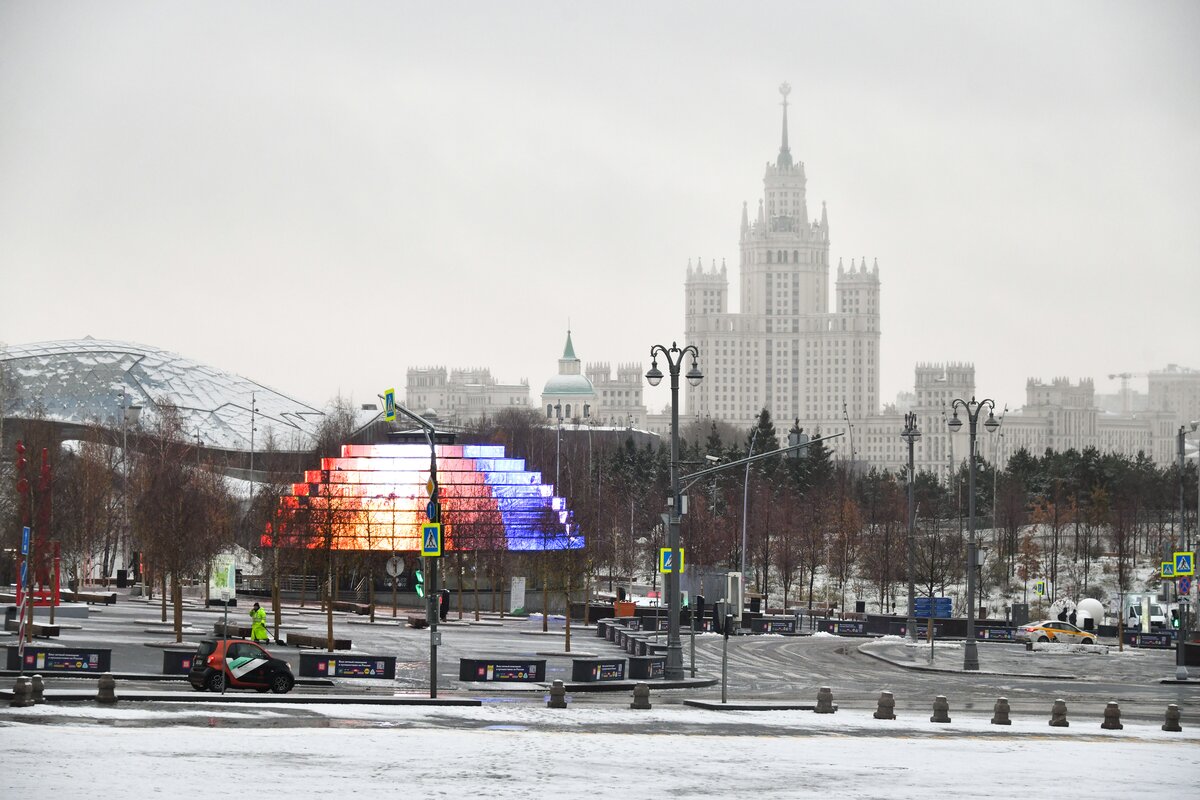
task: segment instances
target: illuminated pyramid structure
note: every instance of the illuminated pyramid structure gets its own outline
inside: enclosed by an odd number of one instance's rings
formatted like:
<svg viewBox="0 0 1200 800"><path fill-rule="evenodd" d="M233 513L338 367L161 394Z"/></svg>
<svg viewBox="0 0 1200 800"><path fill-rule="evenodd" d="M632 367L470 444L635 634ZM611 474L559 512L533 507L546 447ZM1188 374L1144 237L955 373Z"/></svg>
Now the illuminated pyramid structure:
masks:
<svg viewBox="0 0 1200 800"><path fill-rule="evenodd" d="M305 471L305 482L292 485L291 495L282 497L274 529L279 546L404 552L421 550L421 526L428 520L430 450L425 444L379 444L375 445L343 445L340 458L322 458L320 470ZM553 486L542 483L540 472L526 471L524 459L506 457L503 445L436 445L438 490L446 550L458 551L485 550L538 551L582 548L584 543L563 498L555 496ZM264 544L275 543L269 531Z"/></svg>

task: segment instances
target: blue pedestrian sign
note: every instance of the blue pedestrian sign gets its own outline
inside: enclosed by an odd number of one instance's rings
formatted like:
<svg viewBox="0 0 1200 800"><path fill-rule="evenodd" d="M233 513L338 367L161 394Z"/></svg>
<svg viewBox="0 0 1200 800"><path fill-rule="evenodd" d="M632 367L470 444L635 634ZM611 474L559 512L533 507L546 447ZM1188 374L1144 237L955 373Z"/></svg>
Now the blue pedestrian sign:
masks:
<svg viewBox="0 0 1200 800"><path fill-rule="evenodd" d="M677 572L682 573L684 570L684 552L683 548L678 548L678 564L676 564L674 555L676 551L671 548L660 548L659 565L659 572L663 574Z"/></svg>
<svg viewBox="0 0 1200 800"><path fill-rule="evenodd" d="M390 388L385 391L384 397L385 407L385 421L395 421L396 417L395 388Z"/></svg>
<svg viewBox="0 0 1200 800"><path fill-rule="evenodd" d="M24 555L28 555L30 542L31 530L29 526L23 527L22 537L21 554Z"/></svg>
<svg viewBox="0 0 1200 800"><path fill-rule="evenodd" d="M1174 552L1174 577L1193 576L1195 572L1195 553L1190 552Z"/></svg>
<svg viewBox="0 0 1200 800"><path fill-rule="evenodd" d="M1040 579L1035 582L1035 591L1038 596L1044 596L1046 592L1046 582L1044 579Z"/></svg>
<svg viewBox="0 0 1200 800"><path fill-rule="evenodd" d="M422 548L421 555L424 557L440 557L442 554L442 527L440 523L430 522L422 525Z"/></svg>
<svg viewBox="0 0 1200 800"><path fill-rule="evenodd" d="M1163 579L1170 579L1175 577L1175 566L1174 561L1163 561L1160 565L1160 577Z"/></svg>

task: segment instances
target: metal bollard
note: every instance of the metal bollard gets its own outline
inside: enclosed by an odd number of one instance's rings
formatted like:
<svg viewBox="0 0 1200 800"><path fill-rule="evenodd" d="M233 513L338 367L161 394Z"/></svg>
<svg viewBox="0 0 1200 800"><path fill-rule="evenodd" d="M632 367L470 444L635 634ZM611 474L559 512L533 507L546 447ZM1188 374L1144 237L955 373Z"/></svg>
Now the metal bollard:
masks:
<svg viewBox="0 0 1200 800"><path fill-rule="evenodd" d="M99 677L97 701L101 703L110 704L116 703L118 699L115 692L115 679L111 673L104 673Z"/></svg>
<svg viewBox="0 0 1200 800"><path fill-rule="evenodd" d="M1060 699L1055 699L1052 709L1052 715L1048 725L1055 727L1069 727L1069 723L1067 719L1067 706L1064 700Z"/></svg>
<svg viewBox="0 0 1200 800"><path fill-rule="evenodd" d="M44 683L41 674L34 674L31 679L32 700L36 704L41 704L45 703L44 692Z"/></svg>
<svg viewBox="0 0 1200 800"><path fill-rule="evenodd" d="M1181 715L1177 704L1168 704L1166 711L1165 721L1161 728L1163 731L1174 732L1181 732L1182 730L1179 721Z"/></svg>
<svg viewBox="0 0 1200 800"><path fill-rule="evenodd" d="M650 690L648 684L644 683L637 683L633 690L633 701L630 706L631 709L635 709L644 710L651 709L650 696Z"/></svg>
<svg viewBox="0 0 1200 800"><path fill-rule="evenodd" d="M567 708L565 693L565 687L562 680L554 680L551 687L547 704L547 708Z"/></svg>
<svg viewBox="0 0 1200 800"><path fill-rule="evenodd" d="M833 696L830 687L823 687L818 690L817 703L815 713L826 714L834 714L836 710L833 704Z"/></svg>
<svg viewBox="0 0 1200 800"><path fill-rule="evenodd" d="M892 693L887 691L882 691L878 700L877 709L873 716L876 719L895 719L894 709L895 701Z"/></svg>
<svg viewBox="0 0 1200 800"><path fill-rule="evenodd" d="M948 723L952 721L948 713L949 709L949 705L946 697L940 695L935 698L933 705L933 714L930 719L931 722L938 723Z"/></svg>
<svg viewBox="0 0 1200 800"><path fill-rule="evenodd" d="M10 706L15 707L27 707L33 705L31 684L29 678L20 675L17 679L14 685Z"/></svg>
<svg viewBox="0 0 1200 800"><path fill-rule="evenodd" d="M1009 717L1010 707L1006 698L1002 697L998 698L994 706L994 714L991 720L991 724L1000 725L1010 725L1011 721Z"/></svg>
<svg viewBox="0 0 1200 800"><path fill-rule="evenodd" d="M1104 713L1104 719L1101 725L1102 729L1111 730L1122 730L1123 726L1120 720L1120 711L1118 703L1114 701L1110 701L1106 706Z"/></svg>

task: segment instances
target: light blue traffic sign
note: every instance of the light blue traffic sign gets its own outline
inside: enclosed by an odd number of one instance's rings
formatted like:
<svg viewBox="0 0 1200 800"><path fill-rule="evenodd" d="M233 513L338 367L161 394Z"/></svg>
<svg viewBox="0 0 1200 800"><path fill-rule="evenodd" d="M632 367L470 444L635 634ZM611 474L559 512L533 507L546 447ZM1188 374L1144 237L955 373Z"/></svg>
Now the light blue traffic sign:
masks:
<svg viewBox="0 0 1200 800"><path fill-rule="evenodd" d="M442 554L442 527L440 523L431 523L422 524L422 550L421 555L424 557L440 557Z"/></svg>
<svg viewBox="0 0 1200 800"><path fill-rule="evenodd" d="M31 530L29 526L23 527L21 551L21 555L28 555L30 542Z"/></svg>
<svg viewBox="0 0 1200 800"><path fill-rule="evenodd" d="M1173 553L1175 566L1174 573L1175 577L1188 576L1193 576L1195 571L1195 553L1190 552L1177 552Z"/></svg>
<svg viewBox="0 0 1200 800"><path fill-rule="evenodd" d="M1170 579L1175 577L1175 571L1174 573L1175 566L1173 561L1163 561L1160 565L1160 577L1163 579Z"/></svg>
<svg viewBox="0 0 1200 800"><path fill-rule="evenodd" d="M21 564L20 575L20 585L23 587L27 585L27 562L23 560Z"/></svg>

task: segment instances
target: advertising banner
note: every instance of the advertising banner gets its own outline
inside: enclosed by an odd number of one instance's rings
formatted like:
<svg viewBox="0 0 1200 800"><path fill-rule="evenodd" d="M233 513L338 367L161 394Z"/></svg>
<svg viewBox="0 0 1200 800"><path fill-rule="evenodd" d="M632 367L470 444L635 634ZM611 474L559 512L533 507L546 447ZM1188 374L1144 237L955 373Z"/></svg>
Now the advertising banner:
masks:
<svg viewBox="0 0 1200 800"><path fill-rule="evenodd" d="M223 600L230 601L236 599L236 564L232 554L220 554L213 559L209 585L209 597L214 600Z"/></svg>
<svg viewBox="0 0 1200 800"><path fill-rule="evenodd" d="M512 577L510 580L510 613L514 612L525 607L525 598L526 578L522 577Z"/></svg>

